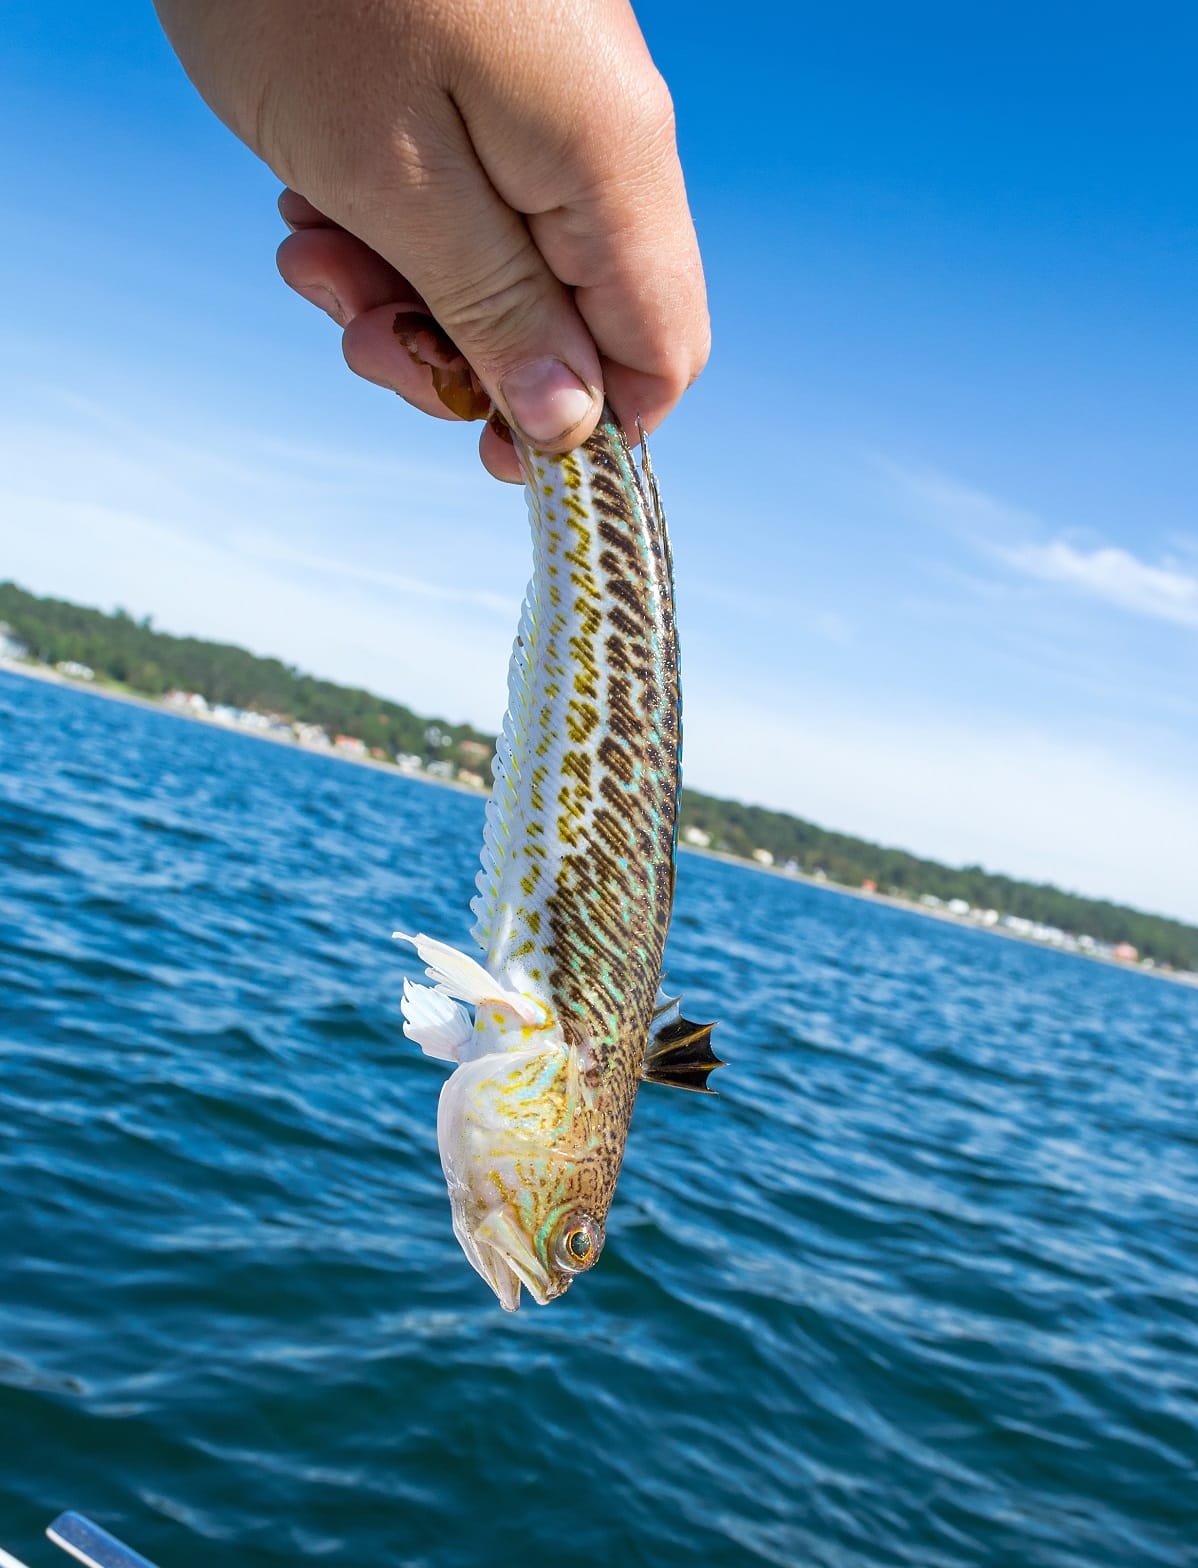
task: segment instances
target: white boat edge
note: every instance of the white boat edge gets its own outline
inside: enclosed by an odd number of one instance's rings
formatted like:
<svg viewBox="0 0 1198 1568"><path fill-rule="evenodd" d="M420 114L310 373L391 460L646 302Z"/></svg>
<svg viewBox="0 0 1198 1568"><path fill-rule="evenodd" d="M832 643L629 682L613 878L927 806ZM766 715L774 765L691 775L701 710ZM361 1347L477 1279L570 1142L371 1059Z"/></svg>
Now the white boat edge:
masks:
<svg viewBox="0 0 1198 1568"><path fill-rule="evenodd" d="M82 1514L68 1510L55 1518L45 1531L52 1542L88 1568L155 1568L154 1564ZM30 1568L27 1564L0 1547L0 1568Z"/></svg>

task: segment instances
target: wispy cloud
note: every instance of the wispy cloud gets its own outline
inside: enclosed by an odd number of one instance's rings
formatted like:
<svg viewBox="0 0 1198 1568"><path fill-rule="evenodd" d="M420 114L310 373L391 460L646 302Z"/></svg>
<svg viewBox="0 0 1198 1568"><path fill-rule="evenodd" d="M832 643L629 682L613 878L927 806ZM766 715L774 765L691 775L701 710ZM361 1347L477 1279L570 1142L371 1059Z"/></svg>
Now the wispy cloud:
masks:
<svg viewBox="0 0 1198 1568"><path fill-rule="evenodd" d="M514 627L521 607L517 599L485 590L447 584L297 549L271 535L257 532L246 532L233 540L240 554L264 563L299 569L324 579L337 578L363 585L379 593L387 592L482 610L502 617Z"/></svg>
<svg viewBox="0 0 1198 1568"><path fill-rule="evenodd" d="M1070 540L1034 512L932 470L917 470L878 457L874 461L904 502L963 536L984 556L1036 581L1061 585L1075 593L1149 617L1189 627L1198 627L1198 572L1171 558L1154 564L1115 544L1095 543L1088 547ZM1183 553L1194 548L1194 540L1183 538L1174 542Z"/></svg>
<svg viewBox="0 0 1198 1568"><path fill-rule="evenodd" d="M1188 626L1198 627L1198 577L1173 564L1151 565L1121 547L1105 546L1086 552L1061 539L1045 544L1029 544L999 551L1000 558L1015 569L1043 581L1059 583L1100 600L1140 614Z"/></svg>
<svg viewBox="0 0 1198 1568"><path fill-rule="evenodd" d="M911 467L875 453L871 461L904 506L917 510L920 515L963 534L989 539L1014 533L1043 532L1043 523L1032 511L934 469Z"/></svg>
<svg viewBox="0 0 1198 1568"><path fill-rule="evenodd" d="M1191 869L1198 860L1198 820L1192 776L1183 765L1168 768L1108 741L1061 733L1055 726L990 718L951 721L913 701L881 708L864 697L853 704L791 701L789 708L751 706L726 693L693 702L687 716L686 774L695 787L789 810L825 825L958 864L978 861L993 869L1198 920L1198 900Z"/></svg>
<svg viewBox="0 0 1198 1568"><path fill-rule="evenodd" d="M164 630L234 642L426 709L493 727L502 713L503 684L524 574L523 563L478 525L464 549L458 512L476 516L483 509L458 503L494 483L469 471L448 483L435 465L395 457L374 464L332 447L302 455L252 427L239 432L184 418L189 437L180 439L148 410L143 422L56 388L43 388L12 421L0 420L0 574L34 591L153 616Z"/></svg>
<svg viewBox="0 0 1198 1568"><path fill-rule="evenodd" d="M248 555L224 538L205 539L188 530L132 510L48 499L24 509L25 526L0 543L0 579L10 577L30 590L106 607L120 604L136 616L152 614L162 630L231 642L293 662L314 673L409 702L413 707L494 728L502 714L504 677L512 635L512 619L415 594L380 593L370 580L325 579Z"/></svg>

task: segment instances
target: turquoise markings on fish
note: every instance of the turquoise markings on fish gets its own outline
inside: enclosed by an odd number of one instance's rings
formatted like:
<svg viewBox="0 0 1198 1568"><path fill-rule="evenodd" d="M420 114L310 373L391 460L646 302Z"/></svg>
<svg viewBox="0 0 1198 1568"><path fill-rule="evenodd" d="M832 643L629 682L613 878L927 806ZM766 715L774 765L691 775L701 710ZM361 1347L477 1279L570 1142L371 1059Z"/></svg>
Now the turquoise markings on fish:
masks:
<svg viewBox="0 0 1198 1568"><path fill-rule="evenodd" d="M671 559L664 516L647 452L639 472L620 427L607 411L594 436L575 453L555 457L519 446L532 524L534 566L509 669L509 701L497 753L473 911L483 965L423 935L412 938L437 989L405 985L405 1032L429 1053L459 1064L443 1089L437 1132L457 1234L471 1262L508 1308L518 1304L521 1283L542 1303L559 1294L598 1257L641 1077L702 1089L713 1066L708 1027L689 1024L658 990L673 894L680 762L680 690Z"/></svg>

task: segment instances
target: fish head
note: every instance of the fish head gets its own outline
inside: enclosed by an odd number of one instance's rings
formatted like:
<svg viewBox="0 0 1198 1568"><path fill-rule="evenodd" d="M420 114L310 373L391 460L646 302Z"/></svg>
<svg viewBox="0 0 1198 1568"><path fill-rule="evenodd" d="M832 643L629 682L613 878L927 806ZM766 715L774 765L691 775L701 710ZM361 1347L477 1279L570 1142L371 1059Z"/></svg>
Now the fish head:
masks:
<svg viewBox="0 0 1198 1568"><path fill-rule="evenodd" d="M469 1261L509 1312L518 1309L522 1284L541 1306L564 1293L576 1276L594 1266L604 1245L604 1222L611 1193L596 1184L595 1097L580 1069L577 1047L561 1043L490 1053L460 1065L443 1086L438 1113L438 1143L450 1198L454 1231Z"/></svg>

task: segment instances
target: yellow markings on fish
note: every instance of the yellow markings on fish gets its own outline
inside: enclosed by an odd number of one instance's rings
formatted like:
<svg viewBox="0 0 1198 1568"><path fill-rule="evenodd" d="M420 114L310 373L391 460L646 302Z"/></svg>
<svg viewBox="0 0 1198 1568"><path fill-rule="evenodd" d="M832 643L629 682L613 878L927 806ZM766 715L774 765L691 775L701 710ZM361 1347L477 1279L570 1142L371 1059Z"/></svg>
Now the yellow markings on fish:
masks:
<svg viewBox="0 0 1198 1568"><path fill-rule="evenodd" d="M571 701L566 714L566 725L570 740L576 745L584 745L600 722L599 712L593 704Z"/></svg>
<svg viewBox="0 0 1198 1568"><path fill-rule="evenodd" d="M542 765L533 770L530 781L530 799L533 810L538 813L544 812L544 802L542 794L542 789L548 770Z"/></svg>

